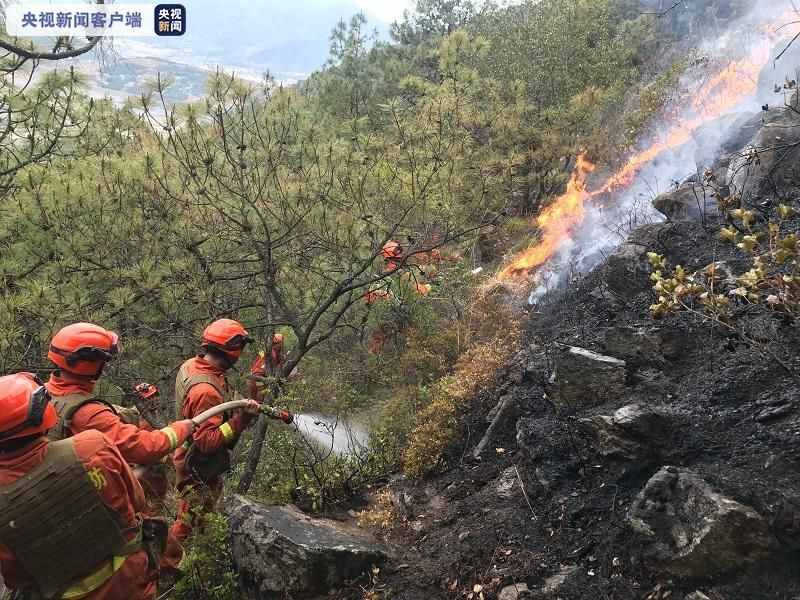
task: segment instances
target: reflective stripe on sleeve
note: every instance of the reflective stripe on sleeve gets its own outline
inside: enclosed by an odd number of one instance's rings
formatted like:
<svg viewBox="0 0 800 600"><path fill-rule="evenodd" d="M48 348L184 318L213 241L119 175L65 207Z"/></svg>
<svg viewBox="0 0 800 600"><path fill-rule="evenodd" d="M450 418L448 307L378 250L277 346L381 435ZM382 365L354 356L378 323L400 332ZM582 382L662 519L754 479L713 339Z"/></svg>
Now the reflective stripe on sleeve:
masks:
<svg viewBox="0 0 800 600"><path fill-rule="evenodd" d="M86 596L98 589L108 581L115 573L121 569L128 557L124 556L119 557L115 556L110 560L104 563L102 567L87 577L77 582L68 589L60 598L63 600L77 600Z"/></svg>
<svg viewBox="0 0 800 600"><path fill-rule="evenodd" d="M165 434L168 438L170 443L170 449L175 450L178 445L178 435L175 430L170 427L166 427L162 429L161 428L161 432Z"/></svg>
<svg viewBox="0 0 800 600"><path fill-rule="evenodd" d="M229 423L225 422L219 427L219 431L221 432L224 437L226 442L231 442L234 438L236 434L235 433Z"/></svg>

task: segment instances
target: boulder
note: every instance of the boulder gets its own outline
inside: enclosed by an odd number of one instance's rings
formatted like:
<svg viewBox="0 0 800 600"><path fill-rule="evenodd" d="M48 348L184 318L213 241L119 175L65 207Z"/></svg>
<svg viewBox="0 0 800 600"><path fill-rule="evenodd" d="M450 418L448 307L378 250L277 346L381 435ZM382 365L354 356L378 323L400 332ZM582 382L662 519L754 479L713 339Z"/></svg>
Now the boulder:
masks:
<svg viewBox="0 0 800 600"><path fill-rule="evenodd" d="M597 448L602 455L609 457L640 460L660 456L672 437L673 421L669 414L659 409L636 404L632 404L619 409L611 416L596 416L579 420L580 426L593 437Z"/></svg>
<svg viewBox="0 0 800 600"><path fill-rule="evenodd" d="M577 574L579 569L577 565L563 565L558 573L547 578L541 590L543 594L547 595L556 593L572 576Z"/></svg>
<svg viewBox="0 0 800 600"><path fill-rule="evenodd" d="M714 491L710 485L693 472L675 467L664 467L650 479L633 504L628 519L633 529L649 540L648 557L659 562L666 571L682 577L714 577L766 558L776 545L765 519L754 510Z"/></svg>
<svg viewBox="0 0 800 600"><path fill-rule="evenodd" d="M525 479L526 488L529 495L534 495L536 491L535 484L547 489L555 482L569 476L578 469L576 465L579 461L567 424L553 416L539 418L522 418L518 420L516 440L518 447L530 462L534 465L532 474L528 468L524 473L531 475L536 481Z"/></svg>
<svg viewBox="0 0 800 600"><path fill-rule="evenodd" d="M794 198L800 193L800 115L782 106L765 112L763 125L748 145L735 155L729 166L728 180L732 194L740 194L745 201L767 198L782 200Z"/></svg>
<svg viewBox="0 0 800 600"><path fill-rule="evenodd" d="M752 113L730 113L703 125L693 132L692 136L696 146L695 157L695 162L701 169L710 164L721 154L729 154L737 152L750 141L757 132L761 124L761 115Z"/></svg>
<svg viewBox="0 0 800 600"><path fill-rule="evenodd" d="M267 506L241 496L234 496L227 509L233 558L245 597L254 600L276 600L290 595L297 596L324 594L348 580L356 578L369 571L372 566L383 563L387 557L384 549L367 535L359 530L334 521L309 517L293 507Z"/></svg>
<svg viewBox="0 0 800 600"><path fill-rule="evenodd" d="M620 325L608 328L602 331L602 338L600 342L603 352L609 355L626 361L629 366L636 367L644 365L663 365L665 361L662 352L662 338L660 330L656 328Z"/></svg>
<svg viewBox="0 0 800 600"><path fill-rule="evenodd" d="M558 344L558 354L556 360L556 380L557 390L552 399L557 407L563 410L578 410L588 408L621 398L625 391L626 362L616 358L599 354L583 348Z"/></svg>
<svg viewBox="0 0 800 600"><path fill-rule="evenodd" d="M734 113L732 124L730 128L723 134L722 143L718 154L728 155L738 153L743 147L747 145L758 132L762 124L762 118L760 113Z"/></svg>
<svg viewBox="0 0 800 600"><path fill-rule="evenodd" d="M527 597L530 591L526 583L517 583L503 588L498 594L498 600L521 600L523 598Z"/></svg>
<svg viewBox="0 0 800 600"><path fill-rule="evenodd" d="M640 244L630 242L622 245L610 255L603 266L603 279L609 290L618 296L630 299L651 288L653 284L650 280L651 267L646 253L652 249Z"/></svg>
<svg viewBox="0 0 800 600"><path fill-rule="evenodd" d="M707 186L718 193L724 198L730 197L730 188L728 184L728 172L732 156L731 154L724 154L717 158L706 171L704 178Z"/></svg>
<svg viewBox="0 0 800 600"><path fill-rule="evenodd" d="M719 214L719 208L713 189L705 187L698 183L689 183L671 192L660 195L653 202L653 206L661 213L671 221L704 221L708 218Z"/></svg>
<svg viewBox="0 0 800 600"><path fill-rule="evenodd" d="M508 467L502 474L495 484L495 491L497 496L506 500L510 500L517 496L520 491L520 485L516 470L514 467Z"/></svg>

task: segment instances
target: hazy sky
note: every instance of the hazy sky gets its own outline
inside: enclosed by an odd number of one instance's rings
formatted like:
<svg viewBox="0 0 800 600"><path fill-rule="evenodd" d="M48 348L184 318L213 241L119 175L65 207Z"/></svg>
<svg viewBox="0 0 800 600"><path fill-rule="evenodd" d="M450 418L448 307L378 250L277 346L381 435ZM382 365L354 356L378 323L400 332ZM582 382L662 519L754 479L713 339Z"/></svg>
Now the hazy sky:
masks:
<svg viewBox="0 0 800 600"><path fill-rule="evenodd" d="M412 8L414 4L413 0L356 0L357 4L368 13L386 22L390 22L402 16L404 10Z"/></svg>
<svg viewBox="0 0 800 600"><path fill-rule="evenodd" d="M370 24L386 36L389 24L402 17L404 10L413 8L416 0L282 0L177 0L187 7L187 35L179 38L143 38L137 41L120 39L117 44L123 57L135 58L153 56L189 63L218 64L250 68L260 72L268 69L274 73L307 74L323 65L328 56L330 32L340 19L347 20L360 10L366 13ZM85 0L15 0L25 4L60 4ZM148 0L114 0L115 4L148 2Z"/></svg>

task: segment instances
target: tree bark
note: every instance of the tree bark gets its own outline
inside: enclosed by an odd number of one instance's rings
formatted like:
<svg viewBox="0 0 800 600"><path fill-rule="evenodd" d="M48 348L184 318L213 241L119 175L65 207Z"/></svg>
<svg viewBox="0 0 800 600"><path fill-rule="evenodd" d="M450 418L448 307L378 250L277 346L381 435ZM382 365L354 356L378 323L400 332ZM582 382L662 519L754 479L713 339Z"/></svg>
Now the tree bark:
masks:
<svg viewBox="0 0 800 600"><path fill-rule="evenodd" d="M268 417L262 414L259 418L255 427L254 439L248 453L247 460L244 471L237 487L237 493L244 495L248 493L253 482L260 460L269 425Z"/></svg>
<svg viewBox="0 0 800 600"><path fill-rule="evenodd" d="M269 426L269 418L265 415L260 415L256 424L253 441L249 451L244 471L237 487L237 492L243 495L247 494L251 487L260 462L262 452ZM275 331L270 327L266 332L264 367L265 375L269 378L274 376L272 361L273 342ZM269 396L263 399L274 403L280 394L280 386L276 384L270 384ZM272 297L268 294L266 301L267 323L273 323L273 316ZM273 272L268 258L265 265L267 273Z"/></svg>

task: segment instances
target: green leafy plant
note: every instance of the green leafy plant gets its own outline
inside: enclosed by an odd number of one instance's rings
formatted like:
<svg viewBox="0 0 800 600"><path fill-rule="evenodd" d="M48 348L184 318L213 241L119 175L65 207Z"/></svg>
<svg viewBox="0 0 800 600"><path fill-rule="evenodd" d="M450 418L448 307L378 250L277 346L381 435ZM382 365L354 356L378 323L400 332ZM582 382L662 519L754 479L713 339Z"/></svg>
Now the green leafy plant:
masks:
<svg viewBox="0 0 800 600"><path fill-rule="evenodd" d="M234 567L228 535L228 524L224 516L214 513L209 513L205 517L202 529L192 535L188 542L181 566L184 575L179 579L169 596L174 600L238 600L242 597Z"/></svg>

